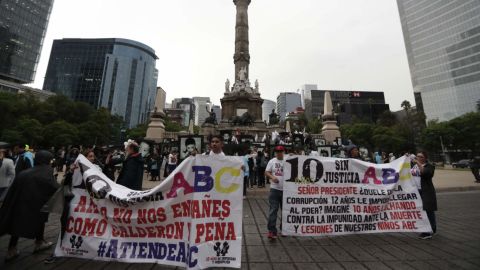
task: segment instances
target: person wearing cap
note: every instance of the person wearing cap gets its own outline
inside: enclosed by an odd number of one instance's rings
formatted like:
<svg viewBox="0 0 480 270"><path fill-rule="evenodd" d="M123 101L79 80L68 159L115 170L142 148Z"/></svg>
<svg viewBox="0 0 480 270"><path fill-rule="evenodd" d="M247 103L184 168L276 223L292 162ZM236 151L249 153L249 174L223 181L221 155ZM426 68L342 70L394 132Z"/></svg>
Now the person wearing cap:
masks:
<svg viewBox="0 0 480 270"><path fill-rule="evenodd" d="M15 177L15 168L13 160L10 159L6 157L7 153L7 149L3 148L0 148L0 201L1 201L5 192L12 183Z"/></svg>
<svg viewBox="0 0 480 270"><path fill-rule="evenodd" d="M31 153L25 150L25 144L21 143L17 143L14 147L13 151L16 157L14 160L15 164L15 171L17 175L21 172L34 166L34 161Z"/></svg>
<svg viewBox="0 0 480 270"><path fill-rule="evenodd" d="M270 185L269 204L270 206L268 218L268 239L276 239L278 235L276 225L277 216L279 208L282 208L283 191L284 173L285 159L284 161L285 148L282 146L277 146L274 148L275 154L275 158L271 159L268 163L265 171L265 175L270 181Z"/></svg>
<svg viewBox="0 0 480 270"><path fill-rule="evenodd" d="M50 164L54 157L50 152L42 150L36 154L34 167L23 171L17 175L6 196L4 203L0 209L0 236L7 234L11 235L7 253L5 260L8 262L18 257L19 253L17 249L17 244L20 237L35 239L35 244L34 253L47 249L53 244L44 240L44 232L45 224L48 219L48 212L44 209L44 205L48 202L59 186L53 175L53 169Z"/></svg>

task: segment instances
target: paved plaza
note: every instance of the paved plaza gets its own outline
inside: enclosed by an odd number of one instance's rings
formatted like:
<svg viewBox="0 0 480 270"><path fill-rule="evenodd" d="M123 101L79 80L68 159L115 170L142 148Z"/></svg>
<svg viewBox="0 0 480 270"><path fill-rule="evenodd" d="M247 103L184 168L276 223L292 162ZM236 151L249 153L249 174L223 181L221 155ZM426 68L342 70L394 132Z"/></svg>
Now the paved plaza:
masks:
<svg viewBox="0 0 480 270"><path fill-rule="evenodd" d="M358 235L322 238L304 237L306 238L292 237L280 238L273 242L266 239L266 217L268 205L264 192L252 192L244 202L244 211L242 269L406 269L480 269L480 212L477 208L480 204L480 191L465 191L463 192L439 192L438 197L439 206L438 217L438 233L432 240L418 240L416 234L406 233ZM77 259L59 259L56 263L49 265L43 264L43 259L50 255L48 251L32 256L33 240L22 239L19 244L21 255L17 260L6 265L3 261L7 247L8 235L0 238L0 269L101 269L174 269L176 268L152 264L133 264L92 261ZM59 228L58 216L52 216L46 228L46 236L49 241L56 241Z"/></svg>

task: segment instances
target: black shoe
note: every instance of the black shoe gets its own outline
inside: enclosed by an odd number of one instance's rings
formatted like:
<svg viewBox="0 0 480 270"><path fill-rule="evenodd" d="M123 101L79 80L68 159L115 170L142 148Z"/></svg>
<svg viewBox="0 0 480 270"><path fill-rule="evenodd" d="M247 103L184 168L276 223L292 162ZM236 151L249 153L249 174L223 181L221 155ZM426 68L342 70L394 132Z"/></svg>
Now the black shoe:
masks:
<svg viewBox="0 0 480 270"><path fill-rule="evenodd" d="M419 239L425 240L430 239L432 238L433 234L429 233L422 233L419 235Z"/></svg>
<svg viewBox="0 0 480 270"><path fill-rule="evenodd" d="M52 255L50 256L45 259L44 258L44 263L47 264L51 264L56 262L57 258L56 256Z"/></svg>

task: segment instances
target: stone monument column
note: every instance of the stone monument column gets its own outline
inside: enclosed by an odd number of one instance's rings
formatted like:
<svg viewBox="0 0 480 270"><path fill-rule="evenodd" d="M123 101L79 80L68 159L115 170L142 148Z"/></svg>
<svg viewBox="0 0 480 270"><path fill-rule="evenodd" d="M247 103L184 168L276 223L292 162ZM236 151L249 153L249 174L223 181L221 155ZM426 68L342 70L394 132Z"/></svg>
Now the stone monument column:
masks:
<svg viewBox="0 0 480 270"><path fill-rule="evenodd" d="M324 113L322 117L323 123L322 134L327 142L327 144L334 144L332 143L336 141L336 138L341 137L341 135L333 110L333 106L330 93L331 92L327 91L325 92L324 103Z"/></svg>
<svg viewBox="0 0 480 270"><path fill-rule="evenodd" d="M236 6L236 11L235 44L234 62L235 66L235 81L240 81L239 74L241 69L244 68L246 69L246 77L247 81L249 77L249 65L250 61L249 46L249 37L248 33L249 29L248 20L248 7L252 0L232 0Z"/></svg>

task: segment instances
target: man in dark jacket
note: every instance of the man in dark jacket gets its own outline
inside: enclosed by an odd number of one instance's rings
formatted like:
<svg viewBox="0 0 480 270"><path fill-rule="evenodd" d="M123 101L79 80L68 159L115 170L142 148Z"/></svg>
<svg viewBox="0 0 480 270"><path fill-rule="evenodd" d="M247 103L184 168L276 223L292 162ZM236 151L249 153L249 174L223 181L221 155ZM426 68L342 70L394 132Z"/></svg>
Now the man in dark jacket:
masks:
<svg viewBox="0 0 480 270"><path fill-rule="evenodd" d="M428 157L426 152L422 151L416 155L416 164L419 169L421 181L421 186L420 193L423 205L423 209L425 210L432 228L432 232L425 232L420 234L419 238L424 239L430 239L436 232L436 222L435 211L437 211L437 206L436 193L435 188L433 184L433 179L435 168L432 164L428 162Z"/></svg>
<svg viewBox="0 0 480 270"><path fill-rule="evenodd" d="M144 161L139 152L139 145L135 142L131 141L126 147L127 158L123 162L122 168L119 175L117 179L117 183L126 187L133 190L142 190L143 177L144 167Z"/></svg>
<svg viewBox="0 0 480 270"><path fill-rule="evenodd" d="M470 162L470 166L472 173L474 176L476 181L474 182L480 183L480 175L479 171L480 167L480 156L477 156L473 158L472 162Z"/></svg>
<svg viewBox="0 0 480 270"><path fill-rule="evenodd" d="M53 175L53 169L50 165L54 155L47 151L40 151L36 154L35 161L35 167L26 170L17 175L13 183L8 192L3 205L0 210L0 236L7 234L11 235L6 261L11 260L18 256L17 244L19 237L32 239L36 239L34 253L48 248L53 244L44 240L44 229L48 216L47 212L42 211L43 207L55 192L59 186Z"/></svg>

